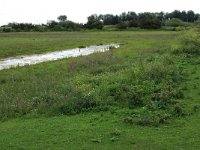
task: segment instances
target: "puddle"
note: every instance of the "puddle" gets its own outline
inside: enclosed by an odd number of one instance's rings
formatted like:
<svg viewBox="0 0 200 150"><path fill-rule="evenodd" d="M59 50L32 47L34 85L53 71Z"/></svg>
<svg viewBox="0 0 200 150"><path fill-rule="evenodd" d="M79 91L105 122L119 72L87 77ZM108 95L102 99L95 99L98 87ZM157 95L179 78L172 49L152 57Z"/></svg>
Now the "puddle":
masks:
<svg viewBox="0 0 200 150"><path fill-rule="evenodd" d="M31 65L40 63L44 62L57 60L65 58L81 56L83 56L98 52L103 52L107 51L112 47L118 48L119 46L119 44L106 44L108 45L91 46L84 48L78 48L65 50L52 52L43 54L31 55L24 56L20 56L12 58L0 59L0 70L7 69L20 66Z"/></svg>

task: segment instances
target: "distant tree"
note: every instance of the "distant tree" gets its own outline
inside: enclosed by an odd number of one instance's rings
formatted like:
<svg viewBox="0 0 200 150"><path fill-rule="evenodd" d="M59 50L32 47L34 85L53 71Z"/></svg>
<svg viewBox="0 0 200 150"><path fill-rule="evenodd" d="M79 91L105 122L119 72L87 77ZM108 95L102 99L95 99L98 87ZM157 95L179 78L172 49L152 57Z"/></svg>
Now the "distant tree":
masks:
<svg viewBox="0 0 200 150"><path fill-rule="evenodd" d="M86 28L89 29L100 29L100 31L103 27L103 24L100 20L97 15L92 15L88 17L88 20L86 24L85 25Z"/></svg>
<svg viewBox="0 0 200 150"><path fill-rule="evenodd" d="M194 22L195 20L195 13L191 10L187 12L187 21L190 22Z"/></svg>
<svg viewBox="0 0 200 150"><path fill-rule="evenodd" d="M57 18L59 22L63 22L67 20L67 16L65 15L61 15Z"/></svg>
<svg viewBox="0 0 200 150"><path fill-rule="evenodd" d="M127 21L127 16L126 12L124 12L119 16L119 20L122 21Z"/></svg>
<svg viewBox="0 0 200 150"><path fill-rule="evenodd" d="M157 29L161 28L161 21L158 19L144 19L140 20L139 26L143 29Z"/></svg>
<svg viewBox="0 0 200 150"><path fill-rule="evenodd" d="M187 12L186 11L182 11L181 14L181 18L179 18L183 21L187 22L188 21Z"/></svg>
<svg viewBox="0 0 200 150"><path fill-rule="evenodd" d="M29 23L17 23L13 22L15 23L10 23L9 22L8 27L11 27L14 31L18 32L25 31L26 32L34 30L35 26L33 24Z"/></svg>
<svg viewBox="0 0 200 150"><path fill-rule="evenodd" d="M138 19L141 20L147 20L156 19L156 17L155 13L143 12L145 13L139 13L138 15Z"/></svg>
<svg viewBox="0 0 200 150"><path fill-rule="evenodd" d="M58 22L57 22L53 20L50 21L49 22L48 20L47 25L50 30L54 28L54 27L58 25Z"/></svg>
<svg viewBox="0 0 200 150"><path fill-rule="evenodd" d="M115 25L119 23L119 17L117 15L115 16L111 14L107 14L105 15L101 15L101 20L102 20L104 25Z"/></svg>
<svg viewBox="0 0 200 150"><path fill-rule="evenodd" d="M128 12L126 15L126 20L128 21L133 20L137 20L138 18L137 14L134 12Z"/></svg>
<svg viewBox="0 0 200 150"><path fill-rule="evenodd" d="M195 14L195 21L200 20L200 14Z"/></svg>
<svg viewBox="0 0 200 150"><path fill-rule="evenodd" d="M163 12L157 12L159 13L155 13L156 18L160 20L161 21L163 21L165 18L165 13Z"/></svg>
<svg viewBox="0 0 200 150"><path fill-rule="evenodd" d="M171 15L172 13L171 18L176 18L181 19L182 18L182 14L179 10L175 10L171 13Z"/></svg>

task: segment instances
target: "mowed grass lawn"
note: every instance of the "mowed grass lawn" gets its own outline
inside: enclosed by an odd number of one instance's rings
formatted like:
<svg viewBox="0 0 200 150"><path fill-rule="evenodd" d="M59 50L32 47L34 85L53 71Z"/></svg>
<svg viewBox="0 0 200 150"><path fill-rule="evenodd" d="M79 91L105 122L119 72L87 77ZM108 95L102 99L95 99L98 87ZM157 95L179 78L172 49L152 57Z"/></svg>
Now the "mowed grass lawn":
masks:
<svg viewBox="0 0 200 150"><path fill-rule="evenodd" d="M196 150L200 149L200 113L199 109L200 86L199 88L200 80L199 57L187 58L188 59L178 58L176 63L181 65L184 71L189 74L183 84L186 88L184 90L184 98L180 101L186 111L190 112L195 108L189 115L173 117L167 123L156 126L143 126L135 124L128 124L123 121L132 110L122 106L116 106L110 107L107 111L103 110L84 112L73 115L60 115L51 111L52 106L44 105L40 105L35 110L31 109L33 105L37 105L37 97L43 98L45 102L50 99L55 100L62 100L66 92L70 92L67 85L77 86L78 90L86 91L92 87L94 83L100 86L105 84L104 79L111 79L120 78L119 74L136 63L142 63L146 58L159 57L157 53L158 49L162 52L167 51L172 45L176 47L176 36L179 32L149 31L132 32L125 31L121 32L94 32L60 33L30 33L0 34L0 58L13 57L19 55L33 54L78 47L79 46L86 46L104 43L119 43L123 44L120 48L115 50L110 54L110 52L94 54L90 56L66 59L13 69L4 70L0 71L0 106L1 111L0 132L0 149L67 149L71 150L90 149L103 149L107 150L114 149L125 150L123 149L166 150L170 149L179 150ZM95 66L88 64L88 59L97 59L98 64ZM48 110L49 113L43 112Z"/></svg>

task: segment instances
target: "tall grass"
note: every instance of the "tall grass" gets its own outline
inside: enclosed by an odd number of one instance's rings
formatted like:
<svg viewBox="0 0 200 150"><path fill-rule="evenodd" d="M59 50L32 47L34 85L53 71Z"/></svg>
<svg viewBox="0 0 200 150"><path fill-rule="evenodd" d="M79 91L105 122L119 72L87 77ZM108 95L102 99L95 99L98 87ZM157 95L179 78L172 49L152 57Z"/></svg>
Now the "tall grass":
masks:
<svg viewBox="0 0 200 150"><path fill-rule="evenodd" d="M156 38L154 44L150 38L144 39L137 38L144 41L152 46L144 45L145 50L141 52L141 55L136 53L132 48L135 44L130 40L126 46L122 47L122 51L117 51L111 50L107 52L94 54L89 56L51 62L46 63L33 66L29 66L18 69L5 70L1 71L0 82L0 119L13 118L30 114L61 115L59 114L70 115L90 111L107 111L114 107L122 107L128 110L136 111L136 114L130 116L128 120L133 119L132 122L136 122L143 125L145 124L162 123L167 120L177 112L177 99L182 99L184 95L180 86L181 83L184 79L184 75L176 60L176 56L164 51L160 53L148 49L157 49L163 45L157 42ZM141 42L134 49L142 47ZM152 47L158 43L156 48Z"/></svg>
<svg viewBox="0 0 200 150"><path fill-rule="evenodd" d="M39 81L36 85L41 84L40 90L33 91L37 95L29 94L24 91L24 95L17 95L17 93L12 96L1 95L1 101L0 118L7 118L21 116L30 113L49 114L53 115L60 114L75 114L87 111L99 111L108 110L109 108L114 106L119 107L126 107L132 109L145 107L152 111L165 110L173 104L173 99L181 98L179 95L183 96L181 91L177 91L178 84L182 79L181 69L175 65L174 58L167 55L156 57L151 61L147 58L141 63L136 62L135 64L130 63L125 65L120 59L115 57L111 50L110 52L83 57L76 61L72 60L68 63L68 76L74 76L71 81L64 78L55 82L53 80L49 82L46 81ZM26 81L16 75L11 79L1 79L1 81L10 82L10 85L19 83L27 88ZM48 81L49 81L49 77L47 75ZM107 68L111 68L108 71ZM33 89L34 84L31 88Z"/></svg>

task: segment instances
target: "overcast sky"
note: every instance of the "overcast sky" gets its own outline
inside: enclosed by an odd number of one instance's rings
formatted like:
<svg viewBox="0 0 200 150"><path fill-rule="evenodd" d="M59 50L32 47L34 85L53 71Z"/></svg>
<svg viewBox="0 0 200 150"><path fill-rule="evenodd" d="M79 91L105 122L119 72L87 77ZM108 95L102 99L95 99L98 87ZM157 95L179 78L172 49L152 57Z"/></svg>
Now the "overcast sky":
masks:
<svg viewBox="0 0 200 150"><path fill-rule="evenodd" d="M200 0L0 0L0 25L6 24L10 22L18 22L41 23L45 23L49 20L56 20L58 15L67 15L68 19L77 22L81 22L83 23L87 21L87 16L94 14L105 14L110 13L115 14L119 14L123 12L134 11L138 13L141 12L158 12L162 11L166 12L170 12L176 9L181 10L192 10L196 12L196 13L200 13Z"/></svg>

